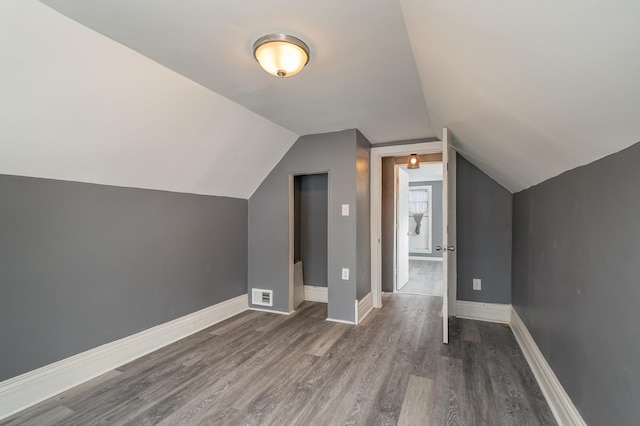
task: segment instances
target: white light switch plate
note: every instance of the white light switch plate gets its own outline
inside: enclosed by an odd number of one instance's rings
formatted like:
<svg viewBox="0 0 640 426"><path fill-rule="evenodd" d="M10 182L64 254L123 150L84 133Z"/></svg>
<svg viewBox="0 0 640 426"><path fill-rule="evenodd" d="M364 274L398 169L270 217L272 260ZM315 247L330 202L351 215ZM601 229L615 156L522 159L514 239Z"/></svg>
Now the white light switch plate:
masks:
<svg viewBox="0 0 640 426"><path fill-rule="evenodd" d="M473 290L481 291L481 279L475 279L474 277L473 282Z"/></svg>
<svg viewBox="0 0 640 426"><path fill-rule="evenodd" d="M349 204L342 204L342 216L349 216Z"/></svg>
<svg viewBox="0 0 640 426"><path fill-rule="evenodd" d="M349 269L347 268L342 268L342 280L349 280Z"/></svg>

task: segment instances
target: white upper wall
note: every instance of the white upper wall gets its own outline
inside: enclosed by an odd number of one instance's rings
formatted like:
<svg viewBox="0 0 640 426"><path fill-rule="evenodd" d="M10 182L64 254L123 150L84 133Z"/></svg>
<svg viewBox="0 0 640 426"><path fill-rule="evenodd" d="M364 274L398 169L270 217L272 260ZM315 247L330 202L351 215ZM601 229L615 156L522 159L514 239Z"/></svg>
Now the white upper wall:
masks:
<svg viewBox="0 0 640 426"><path fill-rule="evenodd" d="M296 140L297 135L131 50L69 19L34 0L2 0L0 6L0 174L18 175L200 194L248 198Z"/></svg>
<svg viewBox="0 0 640 426"><path fill-rule="evenodd" d="M437 164L421 164L419 169L409 169L405 166L402 166L403 169L407 170L409 177L409 182L434 181L441 181L443 178L443 166L441 162Z"/></svg>
<svg viewBox="0 0 640 426"><path fill-rule="evenodd" d="M520 191L568 170L621 150L640 141L640 2L624 0L599 1L565 0L559 2L486 0L479 2L456 0L400 0L433 129L449 128L454 136L454 145L472 162L512 192Z"/></svg>

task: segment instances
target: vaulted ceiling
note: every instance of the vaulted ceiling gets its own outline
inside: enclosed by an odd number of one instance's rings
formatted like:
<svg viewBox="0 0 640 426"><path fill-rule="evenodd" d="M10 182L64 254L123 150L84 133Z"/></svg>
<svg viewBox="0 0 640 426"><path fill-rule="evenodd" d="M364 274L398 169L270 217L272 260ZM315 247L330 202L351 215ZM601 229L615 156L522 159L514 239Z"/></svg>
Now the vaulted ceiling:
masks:
<svg viewBox="0 0 640 426"><path fill-rule="evenodd" d="M249 197L299 135L358 127L372 143L441 136L442 127L450 128L457 150L513 193L640 141L640 2L617 0L607 2L568 0L562 2L425 0L247 0L243 1L167 0L8 0L0 3L0 91L0 173L33 176L204 194ZM299 75L282 81L263 72L251 57L251 45L260 35L280 31L303 38L311 47L311 62Z"/></svg>

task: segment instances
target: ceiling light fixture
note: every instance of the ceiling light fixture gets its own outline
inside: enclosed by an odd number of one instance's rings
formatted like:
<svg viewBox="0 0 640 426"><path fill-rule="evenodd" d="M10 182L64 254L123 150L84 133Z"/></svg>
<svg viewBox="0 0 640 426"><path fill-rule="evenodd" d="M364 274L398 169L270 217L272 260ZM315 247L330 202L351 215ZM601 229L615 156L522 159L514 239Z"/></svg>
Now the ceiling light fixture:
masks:
<svg viewBox="0 0 640 426"><path fill-rule="evenodd" d="M309 60L309 48L303 41L295 37L284 34L269 34L260 38L254 43L253 52L255 58L264 70L270 74L283 78L293 76L302 70Z"/></svg>
<svg viewBox="0 0 640 426"><path fill-rule="evenodd" d="M420 166L419 159L417 154L410 154L407 166L408 169L416 169L420 168Z"/></svg>

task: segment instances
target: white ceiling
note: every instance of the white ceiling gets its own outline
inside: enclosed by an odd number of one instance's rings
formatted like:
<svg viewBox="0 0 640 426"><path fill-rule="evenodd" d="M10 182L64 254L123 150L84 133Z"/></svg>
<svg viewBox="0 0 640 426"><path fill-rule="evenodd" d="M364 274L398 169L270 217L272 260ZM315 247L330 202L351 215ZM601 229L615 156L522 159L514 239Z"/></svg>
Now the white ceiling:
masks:
<svg viewBox="0 0 640 426"><path fill-rule="evenodd" d="M252 0L230 1L192 0L183 1L167 0L140 1L124 0L43 0L49 5L75 20L127 46L276 123L300 135L353 128L357 128L373 143L435 136L429 125L419 77L414 61L400 6L397 1L381 0ZM302 39L310 46L311 58L307 67L295 77L281 80L265 73L252 56L252 44L262 35L282 31Z"/></svg>
<svg viewBox="0 0 640 426"><path fill-rule="evenodd" d="M170 70L70 20L41 4L30 0L5 0L0 3L0 155L0 173L180 192L248 198L295 141L297 135Z"/></svg>
<svg viewBox="0 0 640 426"><path fill-rule="evenodd" d="M299 135L358 127L373 143L438 136L445 125L451 130L456 147L471 161L513 193L640 141L640 2L620 0L601 1L565 0L561 2L428 0L260 0L229 1L191 0L42 0L82 25L33 0L3 0L0 11L0 173L248 198ZM307 68L291 79L280 80L264 73L250 56L253 40L268 32L287 32L307 41L313 55Z"/></svg>
<svg viewBox="0 0 640 426"><path fill-rule="evenodd" d="M640 141L640 2L624 0L503 1L497 0L472 1L450 0L400 0L420 75L429 115L434 129L449 128L460 151L472 162L514 193L576 167L590 162Z"/></svg>

